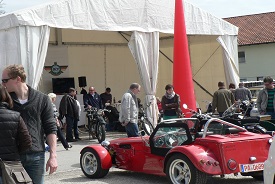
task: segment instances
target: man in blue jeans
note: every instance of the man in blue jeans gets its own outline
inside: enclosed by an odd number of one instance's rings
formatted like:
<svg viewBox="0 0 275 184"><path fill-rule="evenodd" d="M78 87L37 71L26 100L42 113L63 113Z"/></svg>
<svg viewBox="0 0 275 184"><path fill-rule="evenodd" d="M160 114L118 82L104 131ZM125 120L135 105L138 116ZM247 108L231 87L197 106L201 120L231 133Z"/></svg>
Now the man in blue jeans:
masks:
<svg viewBox="0 0 275 184"><path fill-rule="evenodd" d="M44 134L46 134L47 143L50 147L50 155L46 165L46 171L50 170L49 173L50 174L56 171L57 167L56 148L56 133L57 129L55 120L53 116L53 109L52 105L48 96L34 89L26 84L26 73L22 65L10 65L3 70L2 77L2 85L6 87L11 96L13 100L14 105L13 110L18 111L26 124L29 132L32 138L32 145L30 149L20 154L20 158L25 169L35 184L44 184L45 164L45 153Z"/></svg>
<svg viewBox="0 0 275 184"><path fill-rule="evenodd" d="M137 126L138 120L138 104L136 95L140 92L141 86L137 83L133 83L130 85L130 89L123 95L121 102L121 109L119 119L120 123L121 121L122 126L125 126L126 132L129 138L130 137L137 137L139 136L138 131L138 124Z"/></svg>

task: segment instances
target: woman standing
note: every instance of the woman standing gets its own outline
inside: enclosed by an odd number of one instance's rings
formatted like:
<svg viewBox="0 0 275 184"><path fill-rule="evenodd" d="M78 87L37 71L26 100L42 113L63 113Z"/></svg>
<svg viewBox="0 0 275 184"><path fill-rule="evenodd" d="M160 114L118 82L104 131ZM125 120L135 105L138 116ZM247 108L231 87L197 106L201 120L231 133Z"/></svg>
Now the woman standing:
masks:
<svg viewBox="0 0 275 184"><path fill-rule="evenodd" d="M59 121L58 118L58 112L56 107L54 103L56 99L56 94L52 93L49 93L48 95L52 103L53 108L54 112L54 118L56 119L57 127L57 136L58 138L61 142L63 146L67 151L69 149L67 148L72 148L72 145L68 144L68 143L65 138L61 130L61 126Z"/></svg>
<svg viewBox="0 0 275 184"><path fill-rule="evenodd" d="M162 98L161 102L164 115L163 118L164 120L169 119L177 118L181 115L180 102L180 96L174 92L174 88L173 85L169 84L165 87L166 92L164 96Z"/></svg>
<svg viewBox="0 0 275 184"><path fill-rule="evenodd" d="M23 120L21 117L19 112L17 112L10 110L13 106L12 100L9 94L5 88L5 87L0 84L0 158L5 161L11 161L20 160L20 158L19 153L23 152L30 148L32 143L32 141L31 137ZM0 175L0 184L2 183L2 178Z"/></svg>

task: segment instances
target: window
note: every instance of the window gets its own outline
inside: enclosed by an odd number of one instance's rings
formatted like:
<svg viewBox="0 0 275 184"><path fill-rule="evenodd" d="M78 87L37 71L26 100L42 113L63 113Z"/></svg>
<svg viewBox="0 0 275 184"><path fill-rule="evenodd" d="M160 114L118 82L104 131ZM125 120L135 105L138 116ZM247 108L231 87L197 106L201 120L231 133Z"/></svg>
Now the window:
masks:
<svg viewBox="0 0 275 184"><path fill-rule="evenodd" d="M245 52L243 51L239 52L238 51L238 55L239 63L245 63L246 62L245 57Z"/></svg>

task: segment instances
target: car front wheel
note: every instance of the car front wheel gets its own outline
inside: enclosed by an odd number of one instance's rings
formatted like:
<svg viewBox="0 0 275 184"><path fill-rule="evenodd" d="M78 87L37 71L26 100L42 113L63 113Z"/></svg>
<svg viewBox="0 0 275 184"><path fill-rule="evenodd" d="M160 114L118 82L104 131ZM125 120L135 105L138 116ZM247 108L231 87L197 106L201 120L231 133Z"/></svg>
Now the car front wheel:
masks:
<svg viewBox="0 0 275 184"><path fill-rule="evenodd" d="M80 163L82 171L85 175L86 176L90 178L101 178L107 175L109 171L109 169L102 169L101 165L101 161L96 151L90 148L86 148L82 151L80 159Z"/></svg>
<svg viewBox="0 0 275 184"><path fill-rule="evenodd" d="M170 181L174 184L206 184L207 180L207 174L200 171L196 168L195 167L187 157L181 154L177 154L175 155L174 155L168 160L166 168L166 174Z"/></svg>

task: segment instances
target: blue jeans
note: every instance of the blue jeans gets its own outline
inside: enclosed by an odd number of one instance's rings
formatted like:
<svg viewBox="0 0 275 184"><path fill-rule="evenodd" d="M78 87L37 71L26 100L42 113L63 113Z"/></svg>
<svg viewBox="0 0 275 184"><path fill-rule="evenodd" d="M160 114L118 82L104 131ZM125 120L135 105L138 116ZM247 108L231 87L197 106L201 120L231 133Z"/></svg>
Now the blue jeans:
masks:
<svg viewBox="0 0 275 184"><path fill-rule="evenodd" d="M275 119L275 112L266 112L266 115L271 115L271 119Z"/></svg>
<svg viewBox="0 0 275 184"><path fill-rule="evenodd" d="M138 137L139 136L138 131L138 125L136 123L132 123L130 122L125 126L126 132L128 137Z"/></svg>
<svg viewBox="0 0 275 184"><path fill-rule="evenodd" d="M22 164L32 180L34 184L44 184L45 166L45 152L35 152L31 153L21 154L20 157Z"/></svg>
<svg viewBox="0 0 275 184"><path fill-rule="evenodd" d="M73 139L72 130L73 128L74 132L75 139L79 138L78 130L77 127L78 129L77 123L78 125L78 121L72 117L68 116L66 116L66 121L67 125L66 132L66 138L67 140L71 140Z"/></svg>

